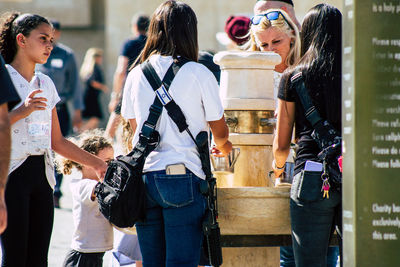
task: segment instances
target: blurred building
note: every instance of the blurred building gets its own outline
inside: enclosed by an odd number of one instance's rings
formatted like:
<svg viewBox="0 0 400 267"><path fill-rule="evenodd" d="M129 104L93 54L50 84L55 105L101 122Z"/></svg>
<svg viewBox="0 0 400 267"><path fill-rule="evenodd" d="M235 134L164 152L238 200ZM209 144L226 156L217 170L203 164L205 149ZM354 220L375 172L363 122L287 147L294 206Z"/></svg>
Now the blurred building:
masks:
<svg viewBox="0 0 400 267"><path fill-rule="evenodd" d="M133 15L140 12L151 15L158 5L164 1L161 0L0 0L0 8L1 12L14 10L22 12L36 13L51 18L55 18L61 22L62 34L60 41L75 50L78 64L82 63L85 51L90 47L99 47L105 50L105 72L107 84L111 87L113 74L123 41L131 36L130 22ZM232 14L252 15L254 5L256 0L245 1L237 0L183 0L191 6L197 15L198 19L199 45L202 50L218 51L224 49L217 41L215 37L216 33L223 31L226 19ZM327 0L323 1L313 0L293 0L297 16L301 22L304 16L310 8L319 3L324 2L332 4L342 10L344 0ZM108 100L106 96L104 103Z"/></svg>

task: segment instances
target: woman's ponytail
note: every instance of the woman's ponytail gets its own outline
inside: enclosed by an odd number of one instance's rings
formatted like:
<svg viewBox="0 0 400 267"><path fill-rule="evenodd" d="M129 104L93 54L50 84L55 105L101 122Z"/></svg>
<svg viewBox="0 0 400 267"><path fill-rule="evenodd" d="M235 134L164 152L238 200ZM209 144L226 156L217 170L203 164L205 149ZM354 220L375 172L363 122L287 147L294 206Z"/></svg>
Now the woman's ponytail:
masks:
<svg viewBox="0 0 400 267"><path fill-rule="evenodd" d="M12 28L13 24L15 20L20 14L16 12L11 12L13 13L7 13L3 14L1 19L0 26L0 52L4 59L7 64L9 64L14 58L17 51L16 36L14 36Z"/></svg>

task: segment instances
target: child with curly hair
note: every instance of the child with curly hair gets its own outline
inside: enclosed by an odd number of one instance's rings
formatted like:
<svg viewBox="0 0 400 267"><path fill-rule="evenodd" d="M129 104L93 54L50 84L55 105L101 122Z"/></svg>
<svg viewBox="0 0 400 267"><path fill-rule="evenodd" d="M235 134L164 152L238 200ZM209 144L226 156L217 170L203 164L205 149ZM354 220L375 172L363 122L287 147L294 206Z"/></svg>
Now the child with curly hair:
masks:
<svg viewBox="0 0 400 267"><path fill-rule="evenodd" d="M72 249L67 255L65 260L63 266L68 267L103 267L103 258L105 251L113 249L113 230L112 226L100 212L98 206L94 193L94 189L99 180L93 170L87 167L68 159L58 158L57 163L58 170L66 175L72 175L72 179L70 182L70 187L72 194L73 206L72 211L74 223L74 228L71 247ZM101 131L97 130L93 130L84 132L75 139L69 139L84 150L97 156L107 162L111 161L114 156L114 151L110 141L104 137ZM74 168L78 172L71 172Z"/></svg>

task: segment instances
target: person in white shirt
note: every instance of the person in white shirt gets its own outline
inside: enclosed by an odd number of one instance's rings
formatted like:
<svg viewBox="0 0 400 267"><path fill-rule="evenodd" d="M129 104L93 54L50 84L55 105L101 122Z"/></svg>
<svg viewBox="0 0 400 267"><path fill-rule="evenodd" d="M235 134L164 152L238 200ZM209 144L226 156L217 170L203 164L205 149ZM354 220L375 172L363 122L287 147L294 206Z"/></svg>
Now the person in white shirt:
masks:
<svg viewBox="0 0 400 267"><path fill-rule="evenodd" d="M67 255L63 265L65 267L103 267L103 258L105 251L113 249L113 228L109 221L101 214L94 193L94 189L99 180L92 169L67 159L57 159L58 170L65 175L74 174L70 183L70 188L72 193L73 209L72 211L74 223L74 228L71 247L72 249ZM99 130L85 131L77 137L76 141L71 140L82 149L97 156L106 162L112 161L114 154L114 150L110 140L106 139ZM75 168L77 172L71 172Z"/></svg>
<svg viewBox="0 0 400 267"><path fill-rule="evenodd" d="M6 62L6 66L18 94L22 101L13 108L9 115L11 126L12 138L9 177L6 187L5 198L8 209L8 227L1 236L2 253L2 266L47 266L47 258L54 217L53 190L55 183L52 156L52 150L83 165L90 166L96 173L99 178L103 177L107 168L107 164L99 158L83 150L64 138L61 133L55 105L60 100L53 82L49 77L40 73L35 73L35 64L42 64L46 62L52 50L53 34L53 28L48 20L38 15L13 13L6 13L2 18L0 28L0 52Z"/></svg>
<svg viewBox="0 0 400 267"><path fill-rule="evenodd" d="M161 114L156 128L161 137L158 147L147 157L143 171L147 197L146 221L138 223L136 225L144 266L198 266L202 239L202 221L206 207L206 200L200 191L200 184L205 178L195 143L186 132L180 132L165 110ZM211 72L203 64L198 63L197 20L195 13L188 5L182 2L169 0L160 5L152 16L148 32L148 37L140 58L141 63L149 60L161 80L173 62L185 57L189 62L182 66L172 82L169 91L176 103L183 111L191 133L195 136L201 131L208 131L210 126L218 150L224 155L231 151L232 145L228 140L229 132L223 115L224 111L221 103L217 81ZM122 104L121 115L128 120L134 132L133 145L138 141L139 131L149 114L149 108L156 96L140 67L138 65L129 73L125 84ZM175 175L166 174L166 168L170 165L176 167ZM184 168L177 168L178 164L184 164Z"/></svg>

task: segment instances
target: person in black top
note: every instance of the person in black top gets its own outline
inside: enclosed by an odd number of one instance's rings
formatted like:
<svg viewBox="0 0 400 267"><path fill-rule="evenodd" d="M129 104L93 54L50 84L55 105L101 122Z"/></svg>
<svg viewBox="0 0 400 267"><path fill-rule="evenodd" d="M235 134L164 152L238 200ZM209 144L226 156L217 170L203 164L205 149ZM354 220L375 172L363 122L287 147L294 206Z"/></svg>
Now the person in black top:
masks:
<svg viewBox="0 0 400 267"><path fill-rule="evenodd" d="M19 96L15 89L11 79L6 68L5 67L5 63L2 56L0 54L0 86L1 90L0 97L0 234L4 231L7 225L7 211L4 197L5 187L7 182L8 172L10 157L11 141L10 130L10 123L8 115L8 110L11 110L20 100Z"/></svg>
<svg viewBox="0 0 400 267"><path fill-rule="evenodd" d="M100 97L101 92L107 92L108 88L104 82L104 76L103 71L101 67L103 59L103 50L98 48L89 48L86 53L80 72L81 79L82 79L86 87L84 95L84 101L85 107L82 113L82 117L85 119L85 123L80 130L83 131L92 129L97 128L99 121L104 117L101 110Z"/></svg>
<svg viewBox="0 0 400 267"><path fill-rule="evenodd" d="M146 35L148 29L150 18L146 15L134 15L131 21L133 36L136 36L132 39L129 39L123 44L120 56L119 56L116 70L114 74L113 89L108 107L111 114L110 115L105 132L109 137L114 137L115 131L120 121L122 91L125 81L125 80L130 68L138 57L143 49L147 38Z"/></svg>
<svg viewBox="0 0 400 267"><path fill-rule="evenodd" d="M303 178L305 167L307 161L321 162L317 156L321 150L311 135L314 129L305 117L305 113L295 88L291 82L291 78L296 71L301 71L309 94L321 117L325 119L340 133L341 127L341 70L342 16L339 10L327 4L320 4L310 10L303 21L301 36L302 47L301 58L298 65L287 70L282 77L278 94L279 101L278 106L277 130L273 145L274 160L273 167L276 177L282 174L284 165L288 154L294 124L298 147L296 154L294 177L292 185L290 205L293 247L297 267L310 266L326 266L327 262L326 256L330 238L335 229L340 233L341 223L341 196L340 191L331 189L328 197L323 197L322 192L317 201L306 201L298 197L297 190L309 192L314 188L305 188L298 182ZM317 193L322 189L318 188Z"/></svg>
<svg viewBox="0 0 400 267"><path fill-rule="evenodd" d="M221 73L220 66L214 63L213 58L213 54L210 50L210 52L206 51L199 51L199 53L198 62L204 65L205 66L212 72L216 79L219 85L220 81L220 75Z"/></svg>

